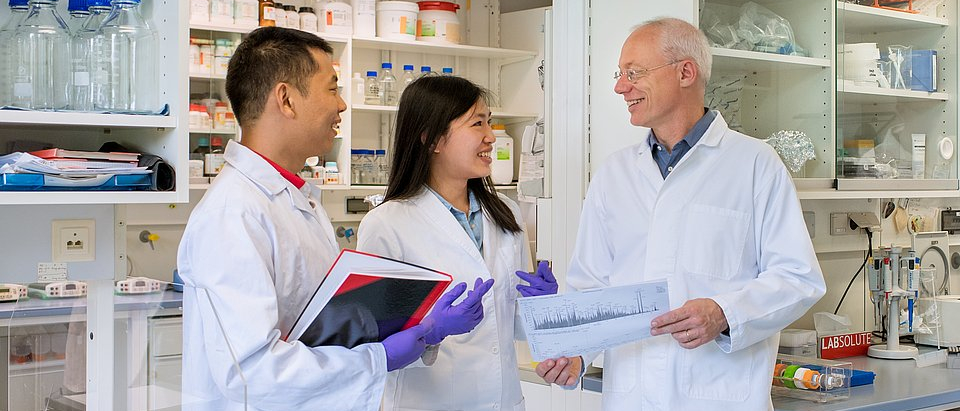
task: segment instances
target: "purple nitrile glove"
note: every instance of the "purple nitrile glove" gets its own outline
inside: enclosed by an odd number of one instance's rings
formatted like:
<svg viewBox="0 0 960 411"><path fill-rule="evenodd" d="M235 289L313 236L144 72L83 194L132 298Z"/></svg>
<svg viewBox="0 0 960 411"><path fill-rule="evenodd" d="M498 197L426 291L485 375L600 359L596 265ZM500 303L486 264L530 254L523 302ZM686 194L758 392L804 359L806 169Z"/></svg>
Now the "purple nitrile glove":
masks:
<svg viewBox="0 0 960 411"><path fill-rule="evenodd" d="M516 275L531 285L518 284L516 287L522 296L526 297L557 294L558 288L558 284L549 266L549 262L545 261L541 261L538 266L535 274L517 270Z"/></svg>
<svg viewBox="0 0 960 411"><path fill-rule="evenodd" d="M386 354L387 370L392 371L406 366L414 362L423 354L426 345L425 340L425 336L430 330L429 325L420 324L396 333L383 340L382 344Z"/></svg>
<svg viewBox="0 0 960 411"><path fill-rule="evenodd" d="M492 288L494 280L490 279L484 282L477 277L474 289L470 291L465 299L459 305L452 305L455 300L460 297L466 289L466 283L459 283L452 289L439 298L432 311L422 322L433 328L426 336L425 340L428 345L436 345L447 336L467 333L473 330L483 318L482 296Z"/></svg>

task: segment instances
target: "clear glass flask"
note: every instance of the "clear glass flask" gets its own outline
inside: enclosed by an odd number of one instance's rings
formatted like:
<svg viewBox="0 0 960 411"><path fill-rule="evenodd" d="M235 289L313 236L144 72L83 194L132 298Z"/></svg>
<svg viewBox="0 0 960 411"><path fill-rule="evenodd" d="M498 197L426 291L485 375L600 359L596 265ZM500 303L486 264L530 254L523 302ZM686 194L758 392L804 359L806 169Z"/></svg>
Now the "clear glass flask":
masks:
<svg viewBox="0 0 960 411"><path fill-rule="evenodd" d="M141 0L113 0L111 13L104 22L100 29L106 48L106 58L109 63L108 72L108 86L107 109L114 111L133 111L140 112L158 110L157 45L158 41L156 32L151 28L140 12Z"/></svg>

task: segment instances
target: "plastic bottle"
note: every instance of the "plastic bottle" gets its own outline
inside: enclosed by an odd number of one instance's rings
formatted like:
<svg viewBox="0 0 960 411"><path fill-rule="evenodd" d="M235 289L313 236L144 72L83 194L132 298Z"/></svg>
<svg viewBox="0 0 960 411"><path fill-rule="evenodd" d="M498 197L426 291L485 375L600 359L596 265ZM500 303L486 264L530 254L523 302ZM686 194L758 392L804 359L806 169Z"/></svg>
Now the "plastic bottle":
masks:
<svg viewBox="0 0 960 411"><path fill-rule="evenodd" d="M234 24L234 7L233 0L210 0L210 11L209 16L210 24L228 26Z"/></svg>
<svg viewBox="0 0 960 411"><path fill-rule="evenodd" d="M374 38L376 34L376 0L353 0L353 31L356 36Z"/></svg>
<svg viewBox="0 0 960 411"><path fill-rule="evenodd" d="M68 91L70 35L66 24L56 9L57 4L56 0L30 0L30 9L27 16L18 27L14 36L14 43L17 48L14 79L13 106L42 110L64 109L68 103Z"/></svg>
<svg viewBox="0 0 960 411"><path fill-rule="evenodd" d="M414 65L403 65L403 72L399 80L399 87L398 96L402 96L403 91L417 78L414 72Z"/></svg>
<svg viewBox="0 0 960 411"><path fill-rule="evenodd" d="M297 11L297 7L293 5L288 4L283 6L286 14L286 25L285 27L293 29L301 29L300 24L300 17Z"/></svg>
<svg viewBox="0 0 960 411"><path fill-rule="evenodd" d="M193 22L204 23L209 22L210 18L210 0L190 0L190 21Z"/></svg>
<svg viewBox="0 0 960 411"><path fill-rule="evenodd" d="M325 176L324 181L325 184L341 184L340 176L338 168L336 162L326 162L324 166L324 172Z"/></svg>
<svg viewBox="0 0 960 411"><path fill-rule="evenodd" d="M381 95L380 85L378 80L376 71L367 71L366 75L364 91L364 104L373 105L379 105L381 101Z"/></svg>
<svg viewBox="0 0 960 411"><path fill-rule="evenodd" d="M318 32L318 19L312 7L305 6L300 8L298 13L300 22L300 29L305 31L312 32Z"/></svg>
<svg viewBox="0 0 960 411"><path fill-rule="evenodd" d="M217 75L226 75L233 49L232 44L228 39L217 39L214 51L214 56L213 73Z"/></svg>
<svg viewBox="0 0 960 411"><path fill-rule="evenodd" d="M10 0L8 4L11 10L10 16L0 28L0 105L8 105L12 103L13 95L13 86L14 58L17 48L14 43L14 36L19 25L26 17L29 9L28 0Z"/></svg>
<svg viewBox="0 0 960 411"><path fill-rule="evenodd" d="M286 28L287 26L286 15L286 11L283 4L279 2L274 2L274 18L276 27L281 27Z"/></svg>
<svg viewBox="0 0 960 411"><path fill-rule="evenodd" d="M190 38L189 55L189 73L199 73L201 69L202 63L202 59L199 44L197 43L195 38Z"/></svg>
<svg viewBox="0 0 960 411"><path fill-rule="evenodd" d="M210 177L218 175L222 168L224 163L223 155L224 151L222 140L222 137L218 136L212 137L212 142L210 152L205 154L204 159L204 175Z"/></svg>
<svg viewBox="0 0 960 411"><path fill-rule="evenodd" d="M110 63L110 92L107 105L113 110L130 111L153 111L158 109L157 86L158 82L156 57L158 48L158 40L156 32L151 28L140 12L140 0L112 0L113 9L110 15L104 22L100 30L108 47L107 58Z"/></svg>
<svg viewBox="0 0 960 411"><path fill-rule="evenodd" d="M333 34L351 35L353 31L353 8L347 2L334 0L332 1L327 1L316 9L318 11L320 31Z"/></svg>
<svg viewBox="0 0 960 411"><path fill-rule="evenodd" d="M71 34L76 32L90 14L88 7L87 0L69 0L67 9L69 16L66 21L68 29Z"/></svg>
<svg viewBox="0 0 960 411"><path fill-rule="evenodd" d="M243 27L257 27L259 20L259 4L258 0L234 0L234 24Z"/></svg>
<svg viewBox="0 0 960 411"><path fill-rule="evenodd" d="M442 70L441 75L447 75L452 76L453 74L453 68L449 67L443 67Z"/></svg>
<svg viewBox="0 0 960 411"><path fill-rule="evenodd" d="M397 105L398 96L397 89L397 82L396 78L392 73L392 63L384 62L381 67L383 67L379 76L381 98L381 102L380 104L388 106L393 106Z"/></svg>
<svg viewBox="0 0 960 411"><path fill-rule="evenodd" d="M493 161L491 165L492 171L491 177L494 183L500 185L510 184L513 180L514 154L514 148L513 139L506 133L505 128L502 124L493 124L493 129L496 140L494 144L492 156Z"/></svg>
<svg viewBox="0 0 960 411"><path fill-rule="evenodd" d="M215 104L215 109L213 119L213 128L215 129L222 130L226 128L226 124L227 104L224 102L220 101Z"/></svg>
<svg viewBox="0 0 960 411"><path fill-rule="evenodd" d="M276 26L276 14L275 3L271 0L259 0L259 26L263 27L272 26Z"/></svg>
<svg viewBox="0 0 960 411"><path fill-rule="evenodd" d="M352 93L351 94L351 104L359 104L364 103L365 97L365 81L361 74L362 73L355 72L351 80Z"/></svg>

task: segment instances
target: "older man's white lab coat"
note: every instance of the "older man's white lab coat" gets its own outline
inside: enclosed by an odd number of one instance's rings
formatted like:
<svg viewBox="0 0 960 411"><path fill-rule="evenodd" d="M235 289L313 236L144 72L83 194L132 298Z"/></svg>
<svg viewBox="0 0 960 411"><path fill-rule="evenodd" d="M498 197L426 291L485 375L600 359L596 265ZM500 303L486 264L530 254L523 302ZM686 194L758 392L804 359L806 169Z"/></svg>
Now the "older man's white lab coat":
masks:
<svg viewBox="0 0 960 411"><path fill-rule="evenodd" d="M575 251L566 280L576 290L664 279L669 281L671 308L676 309L692 298L712 298L723 309L730 327L730 337L722 336L693 350L684 349L668 334L611 349L604 353L603 404L604 411L651 410L695 410L714 409L771 410L770 387L780 331L802 315L825 293L825 285L804 221L791 177L772 148L759 140L730 130L719 114L702 138L664 180L651 154L646 135L640 138L641 143L613 153L592 180L582 213Z"/></svg>
<svg viewBox="0 0 960 411"><path fill-rule="evenodd" d="M340 410L373 411L379 408L386 371L386 359L382 344L364 344L351 349L340 347L308 347L298 342L286 342L281 339L291 328L339 252L328 217L320 206L315 187L308 184L299 190L260 156L242 145L231 141L225 151L226 165L191 215L179 249L178 268L184 282L184 331L183 376L184 410L244 410L243 401L248 404L247 410Z"/></svg>
<svg viewBox="0 0 960 411"><path fill-rule="evenodd" d="M508 233L500 230L487 213L483 214L483 249L482 253L452 214L431 191L425 189L412 199L385 202L373 210L363 220L358 231L358 250L374 253L421 265L453 275L451 286L466 281L472 290L476 278L495 279L494 287L483 297L484 319L471 333L446 337L442 342L435 362L429 367L418 366L421 362L389 374L385 387L384 409L388 411L429 410L450 410L473 411L505 410L522 411L524 407L514 346L516 319L516 300L519 296L516 286L520 281L514 271L529 269L530 259L525 233ZM515 215L519 217L519 209L514 202L501 195Z"/></svg>

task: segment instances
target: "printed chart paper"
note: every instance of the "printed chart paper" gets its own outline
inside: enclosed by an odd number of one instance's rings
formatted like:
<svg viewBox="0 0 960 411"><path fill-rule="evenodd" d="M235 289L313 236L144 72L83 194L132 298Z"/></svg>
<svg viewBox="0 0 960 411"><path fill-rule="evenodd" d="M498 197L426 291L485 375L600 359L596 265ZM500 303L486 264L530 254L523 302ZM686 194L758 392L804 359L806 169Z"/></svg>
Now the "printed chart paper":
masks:
<svg viewBox="0 0 960 411"><path fill-rule="evenodd" d="M668 286L666 281L656 281L623 286L605 288L554 295L523 298L518 299L520 314L533 359L537 361L564 356L572 356L601 351L626 343L640 340L650 336L650 320L670 310Z"/></svg>

